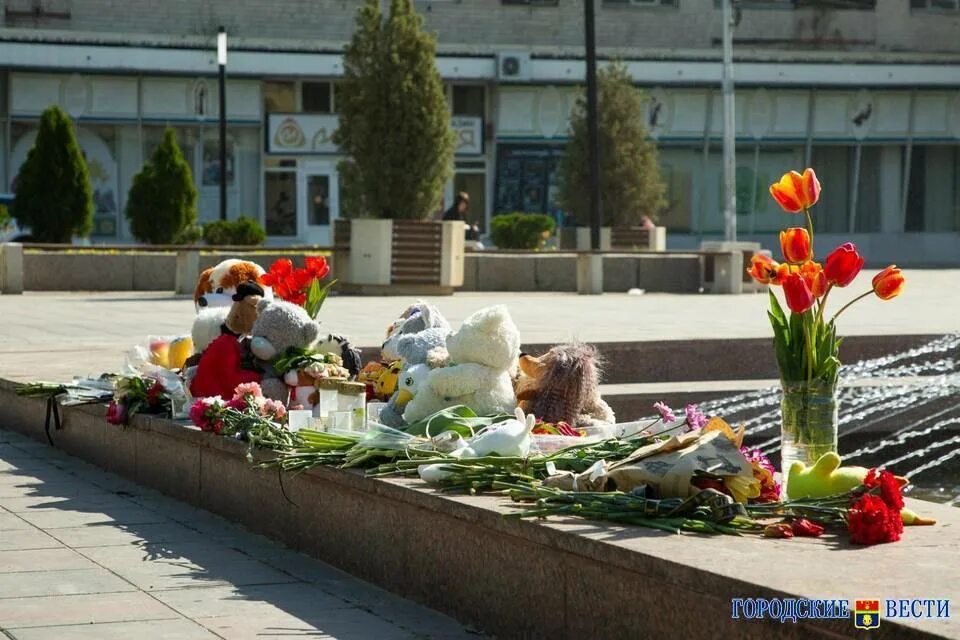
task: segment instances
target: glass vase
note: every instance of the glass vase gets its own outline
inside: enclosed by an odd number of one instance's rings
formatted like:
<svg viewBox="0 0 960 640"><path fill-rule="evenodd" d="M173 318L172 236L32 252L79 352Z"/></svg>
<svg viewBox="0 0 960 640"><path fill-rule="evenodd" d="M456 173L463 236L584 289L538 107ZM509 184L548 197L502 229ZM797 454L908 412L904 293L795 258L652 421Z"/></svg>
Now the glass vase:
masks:
<svg viewBox="0 0 960 640"><path fill-rule="evenodd" d="M789 469L794 462L799 461L809 466L816 462L824 453L837 451L838 426L838 406L836 385L829 385L812 383L783 383L781 403L781 445L782 495L786 497Z"/></svg>

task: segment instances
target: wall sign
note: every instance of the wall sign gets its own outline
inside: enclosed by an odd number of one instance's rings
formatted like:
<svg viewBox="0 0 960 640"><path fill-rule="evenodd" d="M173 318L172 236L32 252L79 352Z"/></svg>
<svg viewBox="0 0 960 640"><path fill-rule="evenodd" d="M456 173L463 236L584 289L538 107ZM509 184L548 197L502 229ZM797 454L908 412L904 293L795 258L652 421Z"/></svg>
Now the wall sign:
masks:
<svg viewBox="0 0 960 640"><path fill-rule="evenodd" d="M312 155L335 154L340 152L331 139L338 126L338 119L336 115L312 114L272 113L268 115L266 131L266 152L270 154L287 155ZM456 155L483 155L483 118L457 116L451 119L451 125L456 137Z"/></svg>

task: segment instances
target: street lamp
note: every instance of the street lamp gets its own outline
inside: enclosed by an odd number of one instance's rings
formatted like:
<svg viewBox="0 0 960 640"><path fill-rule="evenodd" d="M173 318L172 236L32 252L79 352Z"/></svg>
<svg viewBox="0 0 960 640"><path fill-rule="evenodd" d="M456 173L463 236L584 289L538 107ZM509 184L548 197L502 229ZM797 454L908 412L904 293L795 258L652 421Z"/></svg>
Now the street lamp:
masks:
<svg viewBox="0 0 960 640"><path fill-rule="evenodd" d="M226 148L226 93L225 76L227 60L227 35L224 27L220 25L217 37L217 60L219 72L219 173L220 201L220 220L227 220L227 187Z"/></svg>
<svg viewBox="0 0 960 640"><path fill-rule="evenodd" d="M591 250L598 251L601 247L601 201L599 147L599 122L597 98L597 83L594 0L584 0L585 20L585 45L587 110L589 191L591 238Z"/></svg>
<svg viewBox="0 0 960 640"><path fill-rule="evenodd" d="M723 0L723 64L722 85L723 107L723 167L724 189L724 220L725 240L734 243L737 239L735 176L735 105L733 81L732 32L734 24L733 0Z"/></svg>

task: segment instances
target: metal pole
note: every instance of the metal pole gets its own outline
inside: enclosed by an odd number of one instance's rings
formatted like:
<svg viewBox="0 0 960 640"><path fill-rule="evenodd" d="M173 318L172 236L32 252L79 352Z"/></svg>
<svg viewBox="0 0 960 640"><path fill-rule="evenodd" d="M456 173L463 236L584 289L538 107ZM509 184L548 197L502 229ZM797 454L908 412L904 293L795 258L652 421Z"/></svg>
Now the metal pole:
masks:
<svg viewBox="0 0 960 640"><path fill-rule="evenodd" d="M735 109L733 79L732 36L733 21L732 0L723 0L723 76L722 83L724 126L723 131L724 221L725 241L736 241L737 233L735 179Z"/></svg>
<svg viewBox="0 0 960 640"><path fill-rule="evenodd" d="M862 143L858 142L855 148L854 163L850 203L850 207L848 223L848 232L852 233L855 231L857 210L859 197L859 189L861 168L862 152Z"/></svg>
<svg viewBox="0 0 960 640"><path fill-rule="evenodd" d="M600 235L601 225L601 198L599 152L599 119L597 98L596 55L594 14L594 0L584 0L587 96L588 153L591 239L591 248L595 251L599 250L601 245Z"/></svg>
<svg viewBox="0 0 960 640"><path fill-rule="evenodd" d="M226 134L226 87L225 83L226 63L225 55L221 55L220 48L220 39L225 39L225 28L220 25L218 35L218 57L219 79L219 174L220 220L227 220L227 199ZM225 46L223 46L223 53L225 54Z"/></svg>

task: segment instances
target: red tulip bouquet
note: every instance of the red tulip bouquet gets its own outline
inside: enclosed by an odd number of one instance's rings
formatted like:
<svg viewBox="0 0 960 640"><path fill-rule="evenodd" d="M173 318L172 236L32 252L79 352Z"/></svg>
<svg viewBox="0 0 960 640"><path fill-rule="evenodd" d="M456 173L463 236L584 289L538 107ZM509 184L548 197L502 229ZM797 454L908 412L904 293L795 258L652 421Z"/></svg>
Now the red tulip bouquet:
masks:
<svg viewBox="0 0 960 640"><path fill-rule="evenodd" d="M327 297L330 287L338 281L332 280L323 285L319 284L330 273L330 266L324 256L306 256L304 268L294 268L291 260L286 258L277 259L261 278L263 284L272 287L275 295L280 299L303 307L314 320Z"/></svg>
<svg viewBox="0 0 960 640"><path fill-rule="evenodd" d="M788 317L774 292L770 290L770 309L768 314L774 333L774 346L783 388L782 413L782 458L785 471L795 459L811 465L826 451L835 451L837 444L836 388L840 363L838 353L841 340L836 337L836 319L853 303L872 294L884 300L896 297L905 285L903 275L895 265L888 266L873 278L872 288L845 305L828 319L824 313L831 290L848 286L862 270L864 260L853 243L844 243L828 255L822 264L813 260L813 225L810 209L818 201L821 188L814 171L809 168L800 174L792 170L770 187L770 193L780 206L790 214L804 214L806 227L792 227L780 232L780 241L784 262L780 264L765 254L753 255L749 272L754 279L765 284L781 286L790 313Z"/></svg>

